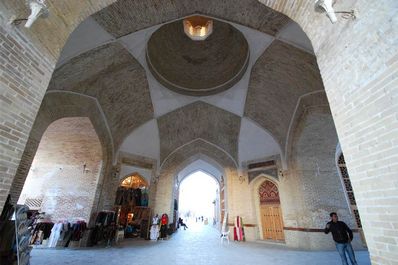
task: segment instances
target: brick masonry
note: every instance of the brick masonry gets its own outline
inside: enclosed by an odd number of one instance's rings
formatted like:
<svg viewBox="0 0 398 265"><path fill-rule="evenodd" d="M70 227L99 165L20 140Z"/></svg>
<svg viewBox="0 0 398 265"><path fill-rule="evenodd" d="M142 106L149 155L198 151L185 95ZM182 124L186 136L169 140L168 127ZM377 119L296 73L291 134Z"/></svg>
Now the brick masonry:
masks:
<svg viewBox="0 0 398 265"><path fill-rule="evenodd" d="M0 106L0 147L0 204L2 209L23 152L31 129L52 73L54 62L48 59L47 55L40 52L35 47L26 37L23 33L18 30L10 29L6 28L4 18L0 17L1 22L0 27Z"/></svg>
<svg viewBox="0 0 398 265"><path fill-rule="evenodd" d="M354 7L360 11L360 18L355 21L339 19L338 23L332 25L324 14L315 13L312 1L292 1L260 0L266 5L287 15L299 23L312 41L338 134L346 159L361 216L373 264L396 264L398 257L396 249L398 224L396 198L398 194L398 185L396 179L398 151L396 147L398 142L397 93L397 73L398 55L396 51L398 34L397 8L395 0L383 0L375 2L370 0L337 2L336 9L349 10ZM84 1L79 5L71 6L71 11L65 14L61 12L62 8L53 3L54 15L48 21L43 20L31 31L23 32L16 30L8 31L4 29L5 23L2 19L1 40L1 76L4 76L6 65L12 63L17 65L9 69L16 69L12 79L1 79L1 136L0 141L2 145L1 153L0 206L7 194L27 140L29 132L48 83L55 60L67 37L76 25L86 17L113 2L105 1ZM6 43L4 36L15 40L22 48L24 56L36 58L40 72L30 64L10 59L12 50L20 48ZM5 1L9 9L19 8L24 5L23 1L10 1ZM28 104L22 94L29 92L34 94ZM16 74L26 72L30 78L25 80ZM16 83L23 93L13 91Z"/></svg>
<svg viewBox="0 0 398 265"><path fill-rule="evenodd" d="M19 165L11 186L10 192L13 201L17 201L21 192L41 139L46 130L51 124L59 119L66 117L88 117L93 125L100 140L102 148L103 158L103 170L101 174L101 184L104 175L108 174L109 166L112 158L113 152L112 137L106 127L106 124L102 117L100 108L96 102L95 99L76 94L60 93L48 93L44 98L39 111L38 115L35 120L31 131L28 140L26 147L23 153L21 162Z"/></svg>
<svg viewBox="0 0 398 265"><path fill-rule="evenodd" d="M172 151L179 147L196 139L200 138L219 146L236 159L238 154L237 149L237 144L240 127L240 117L224 110L203 102L197 101L166 114L162 116L158 119L160 142L160 148L161 164Z"/></svg>
<svg viewBox="0 0 398 265"><path fill-rule="evenodd" d="M106 44L97 48L84 53L74 58L55 70L48 88L49 91L65 91L72 92L91 97L96 98L102 109L112 134L113 142L116 150L128 134L140 125L153 118L153 108L145 72L143 68L139 63L121 44L114 42L115 43Z"/></svg>
<svg viewBox="0 0 398 265"><path fill-rule="evenodd" d="M24 204L26 199L42 199L41 211L45 212L55 221L62 219L82 218L89 221L94 202L96 190L102 167L102 154L101 145L93 126L88 118L63 118L52 123L45 132L41 140L37 151L18 202Z"/></svg>
<svg viewBox="0 0 398 265"><path fill-rule="evenodd" d="M324 89L315 56L285 43L280 41L274 41L259 58L256 62L252 70L244 112L246 116L270 131L281 146L284 150L289 127L298 99L302 96L315 91L323 91ZM289 78L286 78L286 73L289 73Z"/></svg>

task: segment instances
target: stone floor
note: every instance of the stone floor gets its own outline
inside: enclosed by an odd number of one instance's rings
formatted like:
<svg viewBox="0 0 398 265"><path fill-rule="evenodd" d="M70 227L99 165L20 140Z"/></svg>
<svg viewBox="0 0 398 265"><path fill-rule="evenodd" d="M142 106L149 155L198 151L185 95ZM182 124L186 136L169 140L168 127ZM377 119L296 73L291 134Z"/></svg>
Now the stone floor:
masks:
<svg viewBox="0 0 398 265"><path fill-rule="evenodd" d="M124 240L119 246L110 248L91 248L74 250L72 249L34 249L32 252L31 265L64 265L69 264L77 265L84 264L107 265L126 265L137 264L160 265L178 264L185 265L220 265L224 264L233 265L269 264L276 265L297 265L301 264L310 265L336 265L341 264L337 251L303 251L291 250L284 247L258 243L243 242L239 243L221 244L219 238L219 234L214 228L200 224L193 224L185 231L181 229L168 240L156 242L141 240ZM359 265L370 265L368 252L364 251L357 251L356 254Z"/></svg>

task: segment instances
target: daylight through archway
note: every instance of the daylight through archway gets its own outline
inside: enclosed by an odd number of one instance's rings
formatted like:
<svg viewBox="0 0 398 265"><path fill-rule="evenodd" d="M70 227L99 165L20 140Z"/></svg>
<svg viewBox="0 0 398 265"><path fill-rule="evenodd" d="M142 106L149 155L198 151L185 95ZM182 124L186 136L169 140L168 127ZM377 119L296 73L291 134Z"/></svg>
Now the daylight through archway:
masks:
<svg viewBox="0 0 398 265"><path fill-rule="evenodd" d="M3 0L0 4L0 144L0 264L36 265L97 264L175 264L203 260L205 264L309 264L335 265L340 261L345 264L345 249L352 264L390 265L398 262L396 217L398 192L396 177L398 112L397 96L398 66L398 7L393 0L363 1L289 1L233 0L197 1L117 0L83 1ZM219 192L211 185L196 182L214 177ZM85 250L57 251L61 248L81 247ZM185 221L189 228L182 232L177 226ZM184 187L193 180L192 189ZM40 18L34 21L35 10ZM231 240L229 249L223 245ZM337 159L342 152L345 159Z"/></svg>
<svg viewBox="0 0 398 265"><path fill-rule="evenodd" d="M214 177L202 171L196 171L183 179L179 186L179 216L188 222L202 222L207 225L215 225L219 222L220 216L220 207L219 184Z"/></svg>

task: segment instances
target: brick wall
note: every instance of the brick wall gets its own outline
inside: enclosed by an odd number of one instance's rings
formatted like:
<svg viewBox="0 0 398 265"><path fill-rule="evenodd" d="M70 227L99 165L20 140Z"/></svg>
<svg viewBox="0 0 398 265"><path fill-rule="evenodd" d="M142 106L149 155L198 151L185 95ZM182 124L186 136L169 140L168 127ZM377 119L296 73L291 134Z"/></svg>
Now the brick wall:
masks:
<svg viewBox="0 0 398 265"><path fill-rule="evenodd" d="M280 188L283 214L286 227L317 229L322 229L329 220L329 212L337 212L340 219L353 229L357 228L353 216L347 203L335 160L335 156L338 140L332 116L328 106L318 106L306 109L300 118L299 122L293 132L292 152L289 170L281 180ZM314 249L331 249L335 247L330 235L326 235L322 232L305 232L285 230L288 244L296 247ZM358 248L362 246L359 235L356 233L353 245Z"/></svg>
<svg viewBox="0 0 398 265"><path fill-rule="evenodd" d="M335 117L342 147L344 154L348 154L346 161L366 237L373 264L396 264L398 260L398 199L398 181L397 177L398 165L398 55L386 63L375 76L373 80L363 85L363 89L359 90L355 89L345 92L346 100L338 100L335 92L330 91L336 103L334 107L336 111Z"/></svg>
<svg viewBox="0 0 398 265"><path fill-rule="evenodd" d="M91 213L102 163L102 152L100 142L90 121L88 118L63 118L52 123L45 132L40 143L18 202L23 204L27 198L39 199L43 200L41 210L50 215L54 220L65 219L76 217L81 217L88 221ZM86 164L86 171L83 171L83 164Z"/></svg>
<svg viewBox="0 0 398 265"><path fill-rule="evenodd" d="M5 24L4 18L0 16L0 113L1 111L0 121L0 211L2 209L23 152L32 126L43 96L48 84L52 71L54 65L52 61L45 59L49 57L38 51L30 41L18 30L8 28Z"/></svg>
<svg viewBox="0 0 398 265"><path fill-rule="evenodd" d="M338 25L327 24L307 19L299 13L292 17L298 20L311 39L315 50L343 153L347 156L346 161L361 218L363 222L363 227L371 258L372 264L397 264L398 260L397 246L398 242L398 205L397 201L398 193L397 169L398 153L397 145L398 139L398 102L397 98L398 92L398 56L397 52L398 34L398 9L397 2L393 0L381 1L358 1L346 2L345 8L355 7L362 13L358 21L345 21L341 19ZM323 39L318 38L327 34ZM335 9L343 7L337 5Z"/></svg>
<svg viewBox="0 0 398 265"><path fill-rule="evenodd" d="M398 187L396 178L398 155L396 148L398 139L397 129L398 125L397 112L397 56L398 21L396 0L337 1L336 10L349 10L353 8L360 10L360 18L355 21L339 19L339 23L331 24L324 14L315 13L313 1L269 0L261 0L261 2L287 15L300 24L311 40L315 51L343 151L346 157L347 165L357 199L358 207L363 219L363 225L373 264L396 264L398 260L397 241L397 205ZM66 14L67 19L60 19L64 14L57 9L51 21L40 22L39 27L31 31L40 37L33 38L37 47L46 47L54 56L47 56L33 48L26 39L26 35L16 31L7 32L4 28L5 22L1 23L1 44L3 48L0 63L1 67L1 133L0 204L2 208L34 118L47 85L52 68L52 63L43 61L43 58L55 58L70 32L81 20L114 1L84 1L82 5L71 6L72 11ZM18 73L27 73L30 78L25 81L29 84L20 86L17 77L13 77L24 93L32 92L38 97L27 103L20 92L16 92L9 80L4 78L4 66L11 63L9 51L20 48L11 45L5 46L4 36L16 40L23 50L37 61L41 72L37 71L33 66L16 61L17 66L12 68ZM49 45L51 38L58 37L55 45ZM22 1L11 1L7 3L23 5ZM14 138L12 132L21 135ZM56 36L53 32L59 32L61 37ZM31 105L26 108L20 108L25 105Z"/></svg>
<svg viewBox="0 0 398 265"><path fill-rule="evenodd" d="M244 177L239 179L239 175L228 178L229 201L228 208L230 219L237 215L242 216L244 224L250 225L245 228L246 241L262 240L261 230L262 226L259 209L258 188L265 179L269 178L277 183L280 194L284 226L292 229L284 231L286 245L297 248L317 250L322 249L336 249L330 236L320 232L293 231L293 229L323 229L329 218L329 213L335 211L339 214L340 218L346 222L351 228L356 229L355 223L344 195L343 187L337 169L335 154L338 140L332 116L328 106L322 106L304 108L296 121L295 125L292 129L292 140L290 154L289 168L285 171L283 176L274 176L260 174L249 184L246 172L239 173ZM359 234L355 234L354 248L362 248L362 243Z"/></svg>

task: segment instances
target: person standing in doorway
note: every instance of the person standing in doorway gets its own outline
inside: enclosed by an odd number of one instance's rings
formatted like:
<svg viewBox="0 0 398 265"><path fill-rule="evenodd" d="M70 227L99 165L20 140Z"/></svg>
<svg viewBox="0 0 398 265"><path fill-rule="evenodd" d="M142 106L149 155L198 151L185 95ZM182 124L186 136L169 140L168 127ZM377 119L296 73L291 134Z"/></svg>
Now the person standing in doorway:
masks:
<svg viewBox="0 0 398 265"><path fill-rule="evenodd" d="M339 253L341 257L342 263L344 265L348 265L346 252L348 256L352 265L358 265L356 261L355 255L352 247L351 242L353 238L353 233L351 229L343 222L338 220L337 212L330 213L331 221L327 223L324 231L326 235L331 232L336 245L336 248Z"/></svg>

